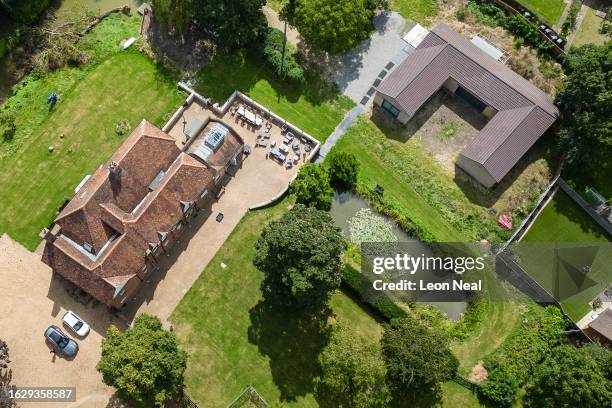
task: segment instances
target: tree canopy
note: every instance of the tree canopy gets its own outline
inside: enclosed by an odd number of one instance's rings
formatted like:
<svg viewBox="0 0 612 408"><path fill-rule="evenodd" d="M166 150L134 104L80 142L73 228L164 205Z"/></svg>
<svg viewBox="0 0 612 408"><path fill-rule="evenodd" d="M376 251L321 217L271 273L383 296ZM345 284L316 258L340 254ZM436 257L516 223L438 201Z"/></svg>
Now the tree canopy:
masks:
<svg viewBox="0 0 612 408"><path fill-rule="evenodd" d="M328 162L331 182L334 183L340 184L347 187L352 187L356 185L359 171L359 163L356 158L352 153L344 152L334 152L329 155Z"/></svg>
<svg viewBox="0 0 612 408"><path fill-rule="evenodd" d="M120 397L125 400L133 401L140 406L147 407L163 407L165 401L178 398L183 385L183 377L186 367L187 355L185 351L181 350L175 335L163 329L159 317L143 314L136 318L133 326L122 333L113 325L108 329L106 338L102 342L102 352L101 358L96 368L102 374L104 383L118 389Z"/></svg>
<svg viewBox="0 0 612 408"><path fill-rule="evenodd" d="M165 26L169 28L174 28L181 32L182 32L188 28L192 21L194 16L194 1L198 0L152 0L151 6L154 11L154 15L157 20Z"/></svg>
<svg viewBox="0 0 612 408"><path fill-rule="evenodd" d="M324 166L308 162L301 167L297 177L292 184L292 190L296 197L296 201L307 206L311 206L321 210L328 210L331 208L334 192L330 185L329 173Z"/></svg>
<svg viewBox="0 0 612 408"><path fill-rule="evenodd" d="M394 391L411 393L415 395L431 393L437 394L440 388L440 384L454 377L459 365L458 361L448 347L449 339L446 334L438 330L433 330L421 321L410 318L395 319L389 324L385 325L383 336L381 342L383 355L386 365L389 385Z"/></svg>
<svg viewBox="0 0 612 408"><path fill-rule="evenodd" d="M342 266L341 255L345 246L344 241L329 214L311 207L297 204L278 220L273 221L265 227L255 246L254 265L266 274L261 287L264 296L271 296L282 303L316 311L321 310L327 303L331 291L337 289L341 282Z"/></svg>
<svg viewBox="0 0 612 408"><path fill-rule="evenodd" d="M308 46L319 51L326 51L334 54L342 52L358 46L362 40L366 39L373 28L374 7L372 2L364 0L338 0L334 1L324 0L298 0L287 3L287 8L284 14L297 29Z"/></svg>
<svg viewBox="0 0 612 408"><path fill-rule="evenodd" d="M36 21L38 18L49 5L52 0L0 0L0 9L4 9L12 19L21 23L30 24Z"/></svg>
<svg viewBox="0 0 612 408"><path fill-rule="evenodd" d="M564 83L564 88L557 98L557 102L560 108L562 117L562 128L559 134L559 144L562 151L570 168L581 168L591 169L612 156L612 121L610 121L610 106L612 106L612 72L609 67L612 59L612 40L603 45L588 44L577 48L572 48L566 57L564 64L566 76Z"/></svg>
<svg viewBox="0 0 612 408"><path fill-rule="evenodd" d="M331 402L333 406L369 408L387 407L390 399L390 395L385 382L386 370L382 357L379 344L355 334L346 324L339 322L333 328L328 344L319 357L322 374L316 381L315 389L316 393L321 399Z"/></svg>
<svg viewBox="0 0 612 408"><path fill-rule="evenodd" d="M602 368L587 350L568 345L561 345L548 354L542 363L538 365L533 375L533 380L526 388L525 406L530 407L546 408L563 407L578 407L589 408L612 407L612 381L605 377Z"/></svg>

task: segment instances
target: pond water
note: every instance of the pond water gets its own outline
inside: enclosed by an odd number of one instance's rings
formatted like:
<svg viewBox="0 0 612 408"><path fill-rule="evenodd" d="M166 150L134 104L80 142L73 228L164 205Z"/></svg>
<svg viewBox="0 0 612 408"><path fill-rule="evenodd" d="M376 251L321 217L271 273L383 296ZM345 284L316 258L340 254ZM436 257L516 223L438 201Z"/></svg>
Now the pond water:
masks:
<svg viewBox="0 0 612 408"><path fill-rule="evenodd" d="M56 0L51 5L52 12L57 24L61 24L75 16L80 14L85 11L92 12L96 14L100 14L108 10L125 5L129 5L132 9L132 13L136 13L136 8L144 2L144 0ZM15 76L16 66L14 59L9 55L6 55L0 58L0 104L11 95L13 85L20 79ZM12 25L12 21L0 15L0 38L9 34L8 30Z"/></svg>
<svg viewBox="0 0 612 408"><path fill-rule="evenodd" d="M350 191L344 191L335 193L330 212L336 226L340 228L345 236L349 237L349 220L361 209L368 208L379 215L391 222L393 230L398 242L411 242L411 248L416 248L418 252L428 255L432 253L430 248L403 230L389 217L380 214L361 197ZM432 305L436 307L446 314L449 319L454 320L459 319L467 306L467 302L431 302L427 301L418 303Z"/></svg>

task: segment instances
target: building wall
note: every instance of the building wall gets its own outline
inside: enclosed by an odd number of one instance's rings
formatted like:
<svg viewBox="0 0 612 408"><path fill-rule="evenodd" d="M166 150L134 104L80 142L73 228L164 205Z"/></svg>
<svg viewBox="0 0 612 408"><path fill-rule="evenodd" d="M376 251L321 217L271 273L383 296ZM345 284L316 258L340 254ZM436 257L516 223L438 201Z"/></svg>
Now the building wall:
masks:
<svg viewBox="0 0 612 408"><path fill-rule="evenodd" d="M452 78L450 77L444 82L443 87L446 88L449 92L454 93L458 89L459 85L459 83L455 80Z"/></svg>
<svg viewBox="0 0 612 408"><path fill-rule="evenodd" d="M401 111L396 118L396 120L405 125L409 121L411 117L404 111L400 108L398 103L392 98L386 95L384 95L379 92L377 92L374 98L374 104L382 108L383 101L385 100Z"/></svg>
<svg viewBox="0 0 612 408"><path fill-rule="evenodd" d="M496 184L496 181L484 167L483 165L472 160L466 157L462 154L460 154L457 160L456 165L465 171L471 176L475 179L481 184L487 188L490 188Z"/></svg>

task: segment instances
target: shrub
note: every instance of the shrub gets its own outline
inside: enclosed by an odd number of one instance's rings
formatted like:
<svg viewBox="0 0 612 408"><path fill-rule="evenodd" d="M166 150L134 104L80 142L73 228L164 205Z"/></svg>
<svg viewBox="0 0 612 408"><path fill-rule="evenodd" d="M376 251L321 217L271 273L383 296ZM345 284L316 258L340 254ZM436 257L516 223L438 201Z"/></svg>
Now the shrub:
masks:
<svg viewBox="0 0 612 408"><path fill-rule="evenodd" d="M497 366L488 371L488 377L486 381L478 387L478 393L483 397L491 402L496 406L503 407L510 407L516 398L519 389L517 380L508 369L503 366Z"/></svg>
<svg viewBox="0 0 612 408"><path fill-rule="evenodd" d="M347 187L352 187L356 185L359 171L359 163L353 154L345 152L332 152L328 158L328 162L331 182L343 185Z"/></svg>
<svg viewBox="0 0 612 408"><path fill-rule="evenodd" d="M306 163L300 170L296 179L292 184L292 190L296 197L296 201L307 206L311 206L321 210L330 210L334 192L329 183L329 173L323 166L310 163Z"/></svg>
<svg viewBox="0 0 612 408"><path fill-rule="evenodd" d="M275 28L268 28L264 41L263 54L267 63L279 77L295 82L300 83L304 82L304 71L297 61L288 44L285 52L284 65L283 62L283 53L284 34L279 30Z"/></svg>
<svg viewBox="0 0 612 408"><path fill-rule="evenodd" d="M8 141L12 140L16 131L15 118L15 114L5 109L1 109L0 112L0 135L4 141Z"/></svg>

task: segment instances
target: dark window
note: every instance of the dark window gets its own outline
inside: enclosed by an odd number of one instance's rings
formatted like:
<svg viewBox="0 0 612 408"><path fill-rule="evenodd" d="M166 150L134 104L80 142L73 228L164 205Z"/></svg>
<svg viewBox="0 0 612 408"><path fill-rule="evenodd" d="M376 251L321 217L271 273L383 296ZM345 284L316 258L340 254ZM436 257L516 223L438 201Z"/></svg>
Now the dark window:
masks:
<svg viewBox="0 0 612 408"><path fill-rule="evenodd" d="M382 108L388 113L392 116L396 118L399 114L400 110L394 106L389 102L387 100L383 99Z"/></svg>
<svg viewBox="0 0 612 408"><path fill-rule="evenodd" d="M486 108L486 104L481 101L473 95L468 91L461 87L458 87L455 93L459 96L466 101L480 112L481 112Z"/></svg>

